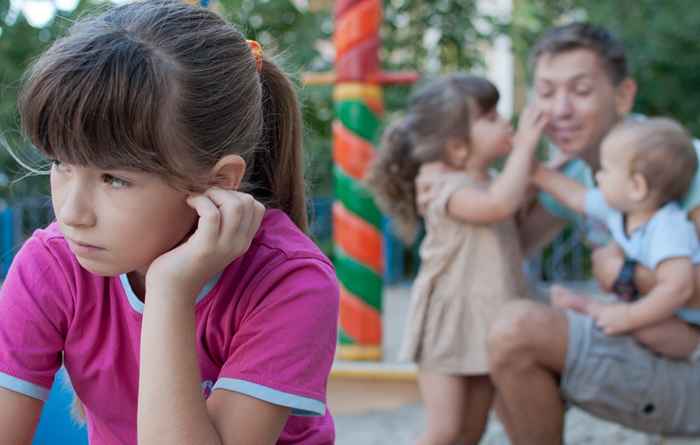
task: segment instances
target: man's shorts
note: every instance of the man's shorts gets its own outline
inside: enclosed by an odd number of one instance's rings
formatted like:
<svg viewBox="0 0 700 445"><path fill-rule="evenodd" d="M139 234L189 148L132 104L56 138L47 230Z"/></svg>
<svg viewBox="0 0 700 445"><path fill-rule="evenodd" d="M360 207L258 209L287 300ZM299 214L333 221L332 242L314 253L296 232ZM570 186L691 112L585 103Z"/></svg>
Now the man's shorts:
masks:
<svg viewBox="0 0 700 445"><path fill-rule="evenodd" d="M571 311L566 311L569 324L569 340L565 367L561 381L562 395L567 401L596 416L636 430L667 435L700 436L700 363L685 361L664 359L639 345L632 336L607 336L598 328L590 317Z"/></svg>

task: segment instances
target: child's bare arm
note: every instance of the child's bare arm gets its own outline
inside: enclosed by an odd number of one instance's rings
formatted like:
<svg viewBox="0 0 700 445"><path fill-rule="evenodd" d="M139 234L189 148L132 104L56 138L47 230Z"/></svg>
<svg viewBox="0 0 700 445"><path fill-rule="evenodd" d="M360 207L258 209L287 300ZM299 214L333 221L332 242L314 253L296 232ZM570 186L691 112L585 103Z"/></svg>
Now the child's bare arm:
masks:
<svg viewBox="0 0 700 445"><path fill-rule="evenodd" d="M507 160L502 172L487 188L467 187L454 193L450 198L447 205L447 211L453 217L471 223L487 223L502 220L513 216L524 200L527 190L534 154L543 129L547 122L548 116L530 105L523 113L514 142L514 148Z"/></svg>
<svg viewBox="0 0 700 445"><path fill-rule="evenodd" d="M539 165L533 177L533 182L537 187L553 196L557 200L572 210L578 213L585 213L587 188L578 182L555 170Z"/></svg>
<svg viewBox="0 0 700 445"><path fill-rule="evenodd" d="M694 292L693 269L691 261L687 258L680 257L666 260L656 267L656 284L645 297L631 304L625 303L606 305L601 305L591 311L591 314L606 334L613 335L628 333L657 323L674 316L675 311L683 307L690 299Z"/></svg>
<svg viewBox="0 0 700 445"><path fill-rule="evenodd" d="M2 388L0 388L0 427L1 435L0 444L27 445L31 444L34 433L39 420L42 404L40 400Z"/></svg>

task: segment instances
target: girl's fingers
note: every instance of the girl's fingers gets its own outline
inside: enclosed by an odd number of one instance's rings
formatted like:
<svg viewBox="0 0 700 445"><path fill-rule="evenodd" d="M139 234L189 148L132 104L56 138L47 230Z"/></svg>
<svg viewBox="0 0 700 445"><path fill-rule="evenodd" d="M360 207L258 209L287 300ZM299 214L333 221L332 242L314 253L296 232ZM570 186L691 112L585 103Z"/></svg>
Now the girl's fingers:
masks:
<svg viewBox="0 0 700 445"><path fill-rule="evenodd" d="M265 206L255 199L253 203L252 220L248 234L251 240L255 235L259 229L265 214Z"/></svg>
<svg viewBox="0 0 700 445"><path fill-rule="evenodd" d="M219 235L221 220L221 215L215 203L205 195L194 195L187 198L186 203L196 211L199 217L197 228L192 238L207 244L215 243Z"/></svg>
<svg viewBox="0 0 700 445"><path fill-rule="evenodd" d="M264 207L249 194L217 188L211 188L205 192L219 207L223 220L221 225L222 229L222 243L227 246L238 241L245 242L249 242L258 229L264 213Z"/></svg>

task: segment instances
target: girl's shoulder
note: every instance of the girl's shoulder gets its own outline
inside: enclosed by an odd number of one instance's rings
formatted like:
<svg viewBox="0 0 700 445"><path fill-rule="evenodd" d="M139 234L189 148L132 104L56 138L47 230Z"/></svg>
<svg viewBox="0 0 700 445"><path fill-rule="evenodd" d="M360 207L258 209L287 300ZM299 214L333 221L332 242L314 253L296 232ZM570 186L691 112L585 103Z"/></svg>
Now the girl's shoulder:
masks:
<svg viewBox="0 0 700 445"><path fill-rule="evenodd" d="M265 258L269 261L274 259L283 260L306 258L313 261L317 261L331 265L330 261L310 238L296 226L286 213L277 209L268 209L259 229L251 244L249 251L246 255L252 255L260 259Z"/></svg>
<svg viewBox="0 0 700 445"><path fill-rule="evenodd" d="M267 211L262 223L247 252L228 267L223 274L226 282L235 283L241 294L254 298L265 298L274 288L285 287L305 288L312 286L331 287L336 285L335 271L331 262L308 236L299 229L283 211L272 209Z"/></svg>
<svg viewBox="0 0 700 445"><path fill-rule="evenodd" d="M448 201L455 192L468 187L480 187L479 183L470 178L466 173L459 171L446 172L432 185L436 188L433 194L433 200L429 207L426 217L432 214L438 215L445 218L447 215L445 211Z"/></svg>
<svg viewBox="0 0 700 445"><path fill-rule="evenodd" d="M73 255L63 234L60 230L57 223L53 222L45 228L36 230L25 242L20 249L12 262L27 267L36 267L42 270L57 268L62 270L66 273L74 273L83 269L79 265L74 255Z"/></svg>
<svg viewBox="0 0 700 445"><path fill-rule="evenodd" d="M332 315L338 306L339 290L334 267L330 261L319 249L312 240L295 225L286 214L278 210L268 210L259 230L246 253L231 264L224 272L217 286L219 297L215 299L217 307L214 312L225 312L235 311L237 320L247 320L261 308L265 308L268 315L273 318L279 316L284 318L294 314L327 312Z"/></svg>

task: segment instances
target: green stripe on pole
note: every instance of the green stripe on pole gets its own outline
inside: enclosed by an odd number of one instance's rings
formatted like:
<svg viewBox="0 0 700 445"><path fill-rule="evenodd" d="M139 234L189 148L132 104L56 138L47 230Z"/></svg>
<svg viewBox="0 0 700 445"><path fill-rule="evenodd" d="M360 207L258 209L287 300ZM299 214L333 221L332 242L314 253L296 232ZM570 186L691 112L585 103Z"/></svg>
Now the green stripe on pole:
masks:
<svg viewBox="0 0 700 445"><path fill-rule="evenodd" d="M370 192L366 189L356 180L348 175L336 164L334 168L335 188L336 198L342 202L347 209L381 231L383 218L374 201Z"/></svg>
<svg viewBox="0 0 700 445"><path fill-rule="evenodd" d="M360 298L366 303L381 312L382 302L382 280L380 276L370 269L347 255L337 244L334 249L334 263L337 275L340 281L349 292Z"/></svg>
<svg viewBox="0 0 700 445"><path fill-rule="evenodd" d="M373 111L369 108L363 102L354 100L336 102L335 107L335 113L344 126L354 134L361 137L371 143L375 143L378 139L380 124L379 120Z"/></svg>
<svg viewBox="0 0 700 445"><path fill-rule="evenodd" d="M340 328L339 326L338 333L338 340L341 345L352 345L357 343L357 341L352 338L352 337L345 333L341 326Z"/></svg>

